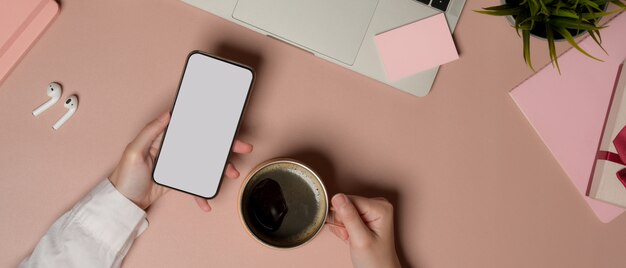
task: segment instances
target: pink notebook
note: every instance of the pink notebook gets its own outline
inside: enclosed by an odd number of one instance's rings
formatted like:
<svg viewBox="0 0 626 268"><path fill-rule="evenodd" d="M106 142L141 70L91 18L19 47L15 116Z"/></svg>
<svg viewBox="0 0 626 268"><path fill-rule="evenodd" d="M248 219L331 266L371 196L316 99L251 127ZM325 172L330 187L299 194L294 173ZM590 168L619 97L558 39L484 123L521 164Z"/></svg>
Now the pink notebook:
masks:
<svg viewBox="0 0 626 268"><path fill-rule="evenodd" d="M591 198L586 195L590 180L593 166L598 149L613 92L617 70L626 58L626 14L622 13L607 23L609 27L601 30L603 45L610 55L606 55L589 37L580 42L580 46L593 55L606 61L599 62L589 58L574 49L569 50L559 57L562 75L549 65L521 84L510 93L512 97L576 187L579 192L602 222L609 222L622 213L623 209Z"/></svg>
<svg viewBox="0 0 626 268"><path fill-rule="evenodd" d="M21 58L28 50L56 15L59 9L58 4L53 0L0 0L0 83L5 79L8 74Z"/></svg>

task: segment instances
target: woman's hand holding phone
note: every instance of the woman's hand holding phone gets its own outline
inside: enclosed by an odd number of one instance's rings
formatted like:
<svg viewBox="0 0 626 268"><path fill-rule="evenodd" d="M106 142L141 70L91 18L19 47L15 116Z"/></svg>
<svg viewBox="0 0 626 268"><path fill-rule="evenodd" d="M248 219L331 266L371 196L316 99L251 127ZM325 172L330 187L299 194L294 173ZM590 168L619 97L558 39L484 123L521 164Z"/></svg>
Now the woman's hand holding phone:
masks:
<svg viewBox="0 0 626 268"><path fill-rule="evenodd" d="M164 131L169 122L170 116L168 112L166 112L145 126L133 141L127 145L120 161L109 179L118 191L141 208L145 210L169 190L168 188L158 185L153 181L152 176L156 157L162 141ZM236 140L233 146L232 151L236 153L247 154L251 152L253 148L251 144ZM226 169L225 176L232 179L238 178L240 174L232 163L228 163ZM207 200L199 197L194 197L200 209L207 212L212 210Z"/></svg>

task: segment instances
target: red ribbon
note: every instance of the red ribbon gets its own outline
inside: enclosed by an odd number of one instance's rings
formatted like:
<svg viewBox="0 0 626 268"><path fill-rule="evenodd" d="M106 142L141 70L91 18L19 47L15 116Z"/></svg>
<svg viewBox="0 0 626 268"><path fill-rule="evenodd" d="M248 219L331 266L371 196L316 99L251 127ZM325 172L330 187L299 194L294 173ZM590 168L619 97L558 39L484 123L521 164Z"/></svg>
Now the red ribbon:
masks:
<svg viewBox="0 0 626 268"><path fill-rule="evenodd" d="M626 125L618 134L613 141L614 146L615 145L617 153L606 151L600 151L598 154L598 159L605 160L620 164L626 166ZM626 167L615 173L620 182L626 187Z"/></svg>

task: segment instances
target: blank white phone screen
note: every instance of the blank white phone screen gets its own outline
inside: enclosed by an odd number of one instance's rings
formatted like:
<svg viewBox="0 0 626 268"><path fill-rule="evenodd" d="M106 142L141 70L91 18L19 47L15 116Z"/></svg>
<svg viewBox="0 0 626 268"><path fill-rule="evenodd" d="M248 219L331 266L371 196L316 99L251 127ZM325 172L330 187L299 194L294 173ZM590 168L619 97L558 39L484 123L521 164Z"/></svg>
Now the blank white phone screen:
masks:
<svg viewBox="0 0 626 268"><path fill-rule="evenodd" d="M171 119L165 134L153 175L155 181L159 184L195 195L207 198L213 198L217 193L229 154L253 79L253 74L250 69L197 52L189 56L172 113Z"/></svg>

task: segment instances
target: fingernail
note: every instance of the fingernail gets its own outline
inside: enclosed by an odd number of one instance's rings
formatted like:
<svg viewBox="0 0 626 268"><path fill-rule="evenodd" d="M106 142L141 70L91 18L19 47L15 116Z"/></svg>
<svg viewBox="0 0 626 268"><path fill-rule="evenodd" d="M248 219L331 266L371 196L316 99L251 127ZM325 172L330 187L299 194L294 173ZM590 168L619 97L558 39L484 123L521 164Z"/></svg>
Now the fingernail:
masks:
<svg viewBox="0 0 626 268"><path fill-rule="evenodd" d="M347 197L343 194L338 194L333 197L332 202L333 206L340 208L344 207L349 201Z"/></svg>

